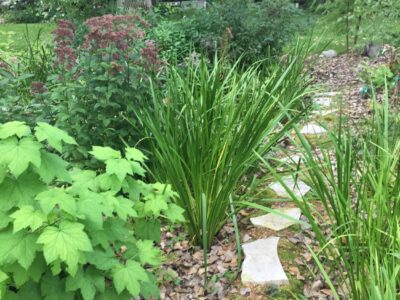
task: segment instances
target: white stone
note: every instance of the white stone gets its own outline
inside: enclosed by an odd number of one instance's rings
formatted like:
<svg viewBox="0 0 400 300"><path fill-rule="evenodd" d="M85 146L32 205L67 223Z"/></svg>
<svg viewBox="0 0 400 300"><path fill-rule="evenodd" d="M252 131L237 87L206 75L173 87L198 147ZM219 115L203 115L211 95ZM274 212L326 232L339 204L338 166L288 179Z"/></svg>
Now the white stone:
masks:
<svg viewBox="0 0 400 300"><path fill-rule="evenodd" d="M296 183L295 181L292 177L288 176L283 178L282 179L284 183L288 188L292 190L293 194L297 196L295 197L300 197L304 196L307 192L309 192L311 188L305 183L299 179L297 179ZM278 197L289 198L290 196L280 182L275 182L269 185L270 190L271 189L276 193Z"/></svg>
<svg viewBox="0 0 400 300"><path fill-rule="evenodd" d="M328 97L319 97L314 99L314 103L320 106L326 107L330 107L332 104L332 99Z"/></svg>
<svg viewBox="0 0 400 300"><path fill-rule="evenodd" d="M337 57L337 52L335 50L331 49L329 50L323 51L321 54L322 57L331 58Z"/></svg>
<svg viewBox="0 0 400 300"><path fill-rule="evenodd" d="M305 135L316 135L323 134L327 132L326 129L318 125L314 124L307 124L302 128L301 133Z"/></svg>
<svg viewBox="0 0 400 300"><path fill-rule="evenodd" d="M280 285L286 285L290 283L284 271L278 256L278 248L279 237L270 237L266 239L262 239L249 243L243 244L243 248L245 257L242 267L241 279L244 284Z"/></svg>
<svg viewBox="0 0 400 300"><path fill-rule="evenodd" d="M279 231L288 227L294 224L297 224L300 218L301 214L301 210L295 207L293 208L289 208L277 209L277 211L283 215L290 217L288 218L282 216L272 212L262 216L256 217L250 219L251 223L255 226L268 228L277 231Z"/></svg>
<svg viewBox="0 0 400 300"><path fill-rule="evenodd" d="M315 96L318 97L334 97L338 95L340 93L336 92L323 92L319 93L316 93Z"/></svg>

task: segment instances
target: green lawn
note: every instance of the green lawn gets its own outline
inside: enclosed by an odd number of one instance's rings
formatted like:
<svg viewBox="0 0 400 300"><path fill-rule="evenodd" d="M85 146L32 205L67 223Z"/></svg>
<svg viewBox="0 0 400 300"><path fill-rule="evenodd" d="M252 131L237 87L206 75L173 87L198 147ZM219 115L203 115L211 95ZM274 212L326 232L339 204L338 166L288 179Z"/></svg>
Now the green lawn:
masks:
<svg viewBox="0 0 400 300"><path fill-rule="evenodd" d="M55 29L55 24L51 23L46 23L42 24L0 24L0 58L7 58L21 54L27 49L27 42L26 38L27 35L32 42L36 40L40 31L40 39L42 43L52 43L52 37L51 32Z"/></svg>

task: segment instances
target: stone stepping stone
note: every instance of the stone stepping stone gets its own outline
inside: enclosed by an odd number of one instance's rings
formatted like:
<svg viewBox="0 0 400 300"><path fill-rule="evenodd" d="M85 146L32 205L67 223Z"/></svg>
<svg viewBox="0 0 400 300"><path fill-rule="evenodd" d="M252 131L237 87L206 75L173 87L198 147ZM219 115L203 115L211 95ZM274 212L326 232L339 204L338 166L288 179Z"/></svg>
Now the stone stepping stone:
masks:
<svg viewBox="0 0 400 300"><path fill-rule="evenodd" d="M249 219L254 226L259 227L268 228L277 231L290 227L290 226L298 223L294 220L299 220L301 215L301 210L295 207L293 208L289 208L277 209L278 212L293 219L285 218L285 217L272 212L262 216L256 217Z"/></svg>
<svg viewBox="0 0 400 300"><path fill-rule="evenodd" d="M336 92L319 92L321 93L316 93L315 96L318 97L334 97L338 95L340 93Z"/></svg>
<svg viewBox="0 0 400 300"><path fill-rule="evenodd" d="M305 183L299 179L297 179L296 183L295 181L291 176L287 176L287 177L282 178L283 182L291 189L296 197L300 197L304 196L307 192L309 192L311 188ZM278 197L287 198L291 197L290 196L285 189L283 185L279 182L275 182L269 185L270 190L271 189L276 193Z"/></svg>
<svg viewBox="0 0 400 300"><path fill-rule="evenodd" d="M308 124L304 126L300 132L305 135L318 135L327 133L327 130L324 128L316 124Z"/></svg>
<svg viewBox="0 0 400 300"><path fill-rule="evenodd" d="M314 103L322 107L328 107L332 106L332 98L328 97L319 97L314 99Z"/></svg>
<svg viewBox="0 0 400 300"><path fill-rule="evenodd" d="M278 248L279 237L270 237L265 239L261 239L248 243L242 245L245 257L242 267L241 281L245 284L275 285L286 285L290 283L284 271L278 256Z"/></svg>
<svg viewBox="0 0 400 300"><path fill-rule="evenodd" d="M301 155L295 154L294 155L286 157L280 160L281 163L288 164L298 164L300 160L300 164L301 163L305 160L304 159Z"/></svg>

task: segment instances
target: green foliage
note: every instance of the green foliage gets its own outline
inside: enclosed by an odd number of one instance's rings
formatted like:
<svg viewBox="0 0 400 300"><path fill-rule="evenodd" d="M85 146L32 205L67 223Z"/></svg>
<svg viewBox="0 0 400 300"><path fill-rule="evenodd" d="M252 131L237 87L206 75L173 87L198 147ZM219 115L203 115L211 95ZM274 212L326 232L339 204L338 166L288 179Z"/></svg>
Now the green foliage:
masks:
<svg viewBox="0 0 400 300"><path fill-rule="evenodd" d="M75 140L64 132L42 122L33 131L23 122L11 122L0 125L0 299L129 299L141 295L146 299L158 298L157 279L151 273L161 262L161 251L153 244L160 239L160 226L152 227L152 234L147 234L142 224L159 222L160 217L175 221L182 220L183 211L170 201L175 195L168 186L159 183L147 184L135 178L143 175L145 156L135 148L126 148L124 157L120 152L107 147L93 147L92 156L105 164L105 172L99 172L70 168L69 164L52 151L63 152L63 146L76 144ZM123 166L122 171L108 166Z"/></svg>
<svg viewBox="0 0 400 300"><path fill-rule="evenodd" d="M209 53L209 57L213 57L216 52L221 52L233 60L237 60L240 56L245 55L245 59L241 62L251 63L265 58L268 53L279 54L286 42L293 37L293 35L299 28L299 22L300 10L296 9L293 3L288 0L264 0L260 2L236 0L233 1L223 1L214 4L206 10L197 10L193 15L185 18L182 24L187 39L193 41L195 48L201 51L205 51Z"/></svg>
<svg viewBox="0 0 400 300"><path fill-rule="evenodd" d="M176 68L171 68L168 75L165 94L155 90L153 102L141 114L142 120L149 130L157 168L156 175L170 183L179 195L177 202L186 212L189 232L194 241L201 245L205 236L208 245L212 244L213 239L229 217L229 196L235 193L241 179L256 159L255 151L266 152L288 131L291 125L302 114L296 109L302 109L302 97L308 83L307 75L302 72L306 51L299 46L283 65L273 66L266 75L255 66L242 73L237 65L227 67L223 61L215 60L210 70L203 59L199 66L192 65L182 72ZM163 206L156 205L148 201L150 211L157 213ZM202 209L202 197L205 197L206 209ZM206 233L202 230L203 224L207 228ZM283 129L278 129L283 122ZM205 210L207 215L202 215Z"/></svg>

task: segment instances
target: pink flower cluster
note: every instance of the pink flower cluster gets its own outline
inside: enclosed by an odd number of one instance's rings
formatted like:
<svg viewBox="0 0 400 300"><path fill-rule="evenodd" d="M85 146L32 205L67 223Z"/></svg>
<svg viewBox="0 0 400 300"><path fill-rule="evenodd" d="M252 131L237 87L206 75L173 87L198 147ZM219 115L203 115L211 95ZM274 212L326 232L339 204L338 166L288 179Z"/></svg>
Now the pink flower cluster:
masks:
<svg viewBox="0 0 400 300"><path fill-rule="evenodd" d="M46 92L47 90L43 82L42 82L35 81L31 83L31 86L30 93L33 97L33 95L42 94Z"/></svg>
<svg viewBox="0 0 400 300"><path fill-rule="evenodd" d="M156 46L154 41L152 40L149 40L145 41L145 46L141 51L142 57L144 58L145 66L145 67L150 68L148 67L153 68L159 65L161 63L160 62L158 58L158 54Z"/></svg>
<svg viewBox="0 0 400 300"><path fill-rule="evenodd" d="M55 51L57 58L56 65L66 66L69 70L74 66L76 59L76 51L72 48L72 44L74 39L75 27L71 21L65 20L60 20L58 23L58 27L53 32L55 38L56 46Z"/></svg>
<svg viewBox="0 0 400 300"><path fill-rule="evenodd" d="M85 24L89 29L89 33L85 37L83 45L84 48L93 50L104 49L114 45L118 50L125 51L127 50L135 39L142 40L146 33L138 26L149 27L148 23L139 17L137 16L125 16L103 15L105 16L91 18L86 21Z"/></svg>

